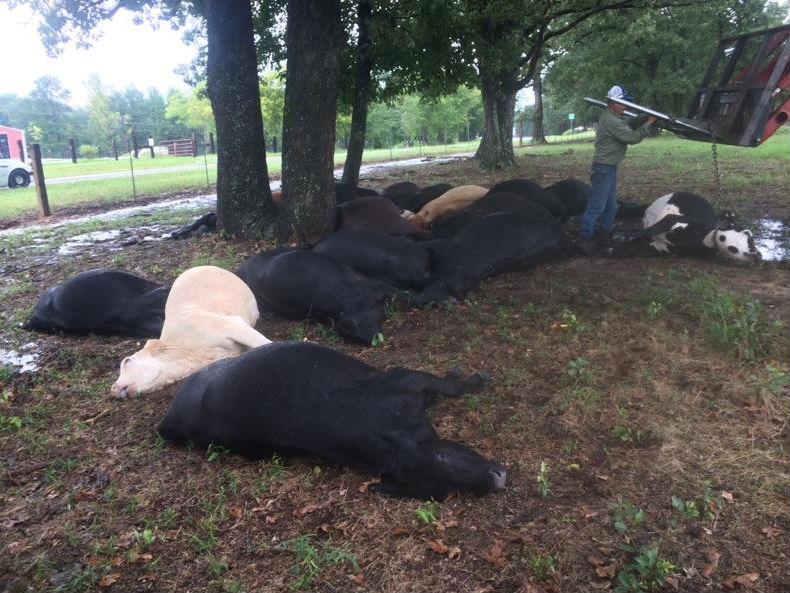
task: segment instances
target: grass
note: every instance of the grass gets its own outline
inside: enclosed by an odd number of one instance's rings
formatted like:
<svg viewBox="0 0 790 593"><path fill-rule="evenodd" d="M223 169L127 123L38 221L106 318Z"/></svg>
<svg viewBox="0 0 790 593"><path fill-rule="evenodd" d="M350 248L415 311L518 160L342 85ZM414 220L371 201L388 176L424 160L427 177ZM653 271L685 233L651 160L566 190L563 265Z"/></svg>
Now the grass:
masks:
<svg viewBox="0 0 790 593"><path fill-rule="evenodd" d="M622 169L640 171L643 175L648 171L651 182L663 186L667 191L698 187L711 187L714 177L711 144L683 139L664 131L659 137L647 139L639 144L629 147ZM727 199L725 206L738 207L758 196L753 193L754 188L769 186L790 188L790 128L783 128L759 147L754 148L720 145L718 152L723 198ZM551 157L562 157L569 167L575 166L588 168L593 156L594 146L592 142L580 142L571 146L564 144L553 144L538 146L527 146L516 150L517 155ZM620 191L628 191L621 178ZM635 199L644 200L650 196L640 196ZM677 186L681 179L683 186Z"/></svg>
<svg viewBox="0 0 790 593"><path fill-rule="evenodd" d="M429 414L436 431L508 466L508 487L487 497L454 496L440 504L383 497L370 491L374 474L308 458L252 460L218 449L173 447L157 437L154 430L179 386L119 403L106 397L121 358L139 347L137 340L120 337L35 335L21 331L14 323L44 289L81 270L118 263L126 269L165 283L195 261L232 265L265 245L213 236L182 242L146 243L111 252L101 247L30 269L30 254L46 256L47 248L33 241L42 234L29 232L13 240L0 239L6 273L0 284L0 333L9 347L35 340L42 347L42 371L30 376L0 374L0 415L21 418L22 427L0 429L0 469L5 481L0 510L13 535L0 557L0 570L19 590L105 590L286 591L290 588L345 591L444 590L456 591L533 589L651 591L722 589L730 576L761 573L753 591L786 592L787 494L788 341L785 331L753 360L718 345L707 332L709 322L749 341L779 319L788 320L788 268L771 264L748 267L688 258L623 260L574 258L491 279L459 302L393 313L382 326L387 340L377 348L338 340L323 327L264 315L260 327L271 340L285 340L293 330L380 368L409 367L443 375L451 367L489 372L493 379L484 392L436 401ZM585 167L568 171L564 157L524 158L519 167L485 179L533 175L547 181L583 173ZM423 185L434 180L457 184L482 178L473 163L461 162L416 169L405 177ZM108 223L94 222L46 231L54 241L89 230L191 216L173 212ZM709 546L722 552L722 567L708 579L701 574ZM762 302L758 324L751 330L749 312L736 303ZM772 194L779 208L786 198L771 184L758 189ZM98 586L100 579L120 574L112 588Z"/></svg>

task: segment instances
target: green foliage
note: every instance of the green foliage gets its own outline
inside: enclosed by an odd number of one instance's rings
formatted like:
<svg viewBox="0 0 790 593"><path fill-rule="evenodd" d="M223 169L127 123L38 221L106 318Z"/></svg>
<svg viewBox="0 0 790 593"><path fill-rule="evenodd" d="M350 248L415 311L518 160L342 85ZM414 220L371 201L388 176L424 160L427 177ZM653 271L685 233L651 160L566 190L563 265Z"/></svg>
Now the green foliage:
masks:
<svg viewBox="0 0 790 593"><path fill-rule="evenodd" d="M760 390L771 394L772 395L777 395L790 384L790 375L785 368L766 365L765 372L762 376L754 375L751 378L756 387Z"/></svg>
<svg viewBox="0 0 790 593"><path fill-rule="evenodd" d="M689 284L691 300L702 320L705 333L708 340L721 349L747 360L754 360L769 354L781 326L780 322L769 322L760 302L753 298L724 291L709 276L692 280Z"/></svg>
<svg viewBox="0 0 790 593"><path fill-rule="evenodd" d="M575 333L589 332L590 326L579 319L575 312L567 308L564 308L561 314L561 320L557 327Z"/></svg>
<svg viewBox="0 0 790 593"><path fill-rule="evenodd" d="M631 443L638 444L643 442L647 435L646 431L632 427L629 422L628 411L624 408L618 406L619 423L612 428L612 436L623 443Z"/></svg>
<svg viewBox="0 0 790 593"><path fill-rule="evenodd" d="M617 584L613 591L617 593L647 593L651 591L656 591L663 587L668 577L672 574L674 567L671 562L660 557L658 546L623 546L624 550L632 554L632 561L625 565L619 572L616 579Z"/></svg>
<svg viewBox="0 0 790 593"><path fill-rule="evenodd" d="M371 342L371 346L376 347L383 345L385 341L385 337L383 333L379 331L373 338Z"/></svg>
<svg viewBox="0 0 790 593"><path fill-rule="evenodd" d="M440 504L435 501L431 500L420 505L415 511L415 513L419 520L426 524L430 525L436 522L440 508Z"/></svg>
<svg viewBox="0 0 790 593"><path fill-rule="evenodd" d="M215 131L214 117L210 102L206 94L206 82L200 82L189 92L177 90L171 92L168 96L167 103L164 114L166 118L173 120L191 129L201 130L206 134Z"/></svg>
<svg viewBox="0 0 790 593"><path fill-rule="evenodd" d="M706 520L711 522L724 507L724 499L713 492L709 482L705 482L702 495L698 498L685 500L675 495L671 497L671 507L682 515L683 520Z"/></svg>
<svg viewBox="0 0 790 593"><path fill-rule="evenodd" d="M359 564L355 555L342 548L336 548L325 542L316 547L313 543L312 537L308 535L302 535L283 542L277 548L291 552L295 557L292 569L295 579L291 585L291 589L298 590L305 589L311 586L324 568L331 565L350 564L355 573L360 570Z"/></svg>
<svg viewBox="0 0 790 593"><path fill-rule="evenodd" d="M83 144L79 146L78 151L80 157L86 159L93 159L99 157L99 151L98 147L91 145L87 144Z"/></svg>
<svg viewBox="0 0 790 593"><path fill-rule="evenodd" d="M527 558L527 565L533 577L538 581L544 581L548 579L550 575L557 571L557 558L552 554L532 553Z"/></svg>
<svg viewBox="0 0 790 593"><path fill-rule="evenodd" d="M578 384L585 381L591 377L590 361L582 357L578 357L568 362L567 367L567 372L575 384Z"/></svg>
<svg viewBox="0 0 790 593"><path fill-rule="evenodd" d="M644 523L646 516L644 511L636 506L628 500L618 497L617 501L610 506L613 526L618 533L622 534L633 528L641 525Z"/></svg>
<svg viewBox="0 0 790 593"><path fill-rule="evenodd" d="M780 24L787 9L763 0L744 2L734 0L712 0L707 2L685 3L656 10L629 11L626 19L621 12L604 12L591 18L561 38L555 47L558 55L549 65L545 85L546 94L565 112L577 112L582 118L597 117L600 110L586 105L581 98L587 96L602 98L612 84L622 83L633 93L639 103L680 115L687 110L719 39L740 33Z"/></svg>
<svg viewBox="0 0 790 593"><path fill-rule="evenodd" d="M206 453L206 457L209 462L213 462L218 461L222 459L232 452L229 449L223 446L212 443L210 443L207 448Z"/></svg>
<svg viewBox="0 0 790 593"><path fill-rule="evenodd" d="M549 464L543 459L540 464L538 473L536 477L538 493L539 493L541 497L546 497L550 494L549 481Z"/></svg>

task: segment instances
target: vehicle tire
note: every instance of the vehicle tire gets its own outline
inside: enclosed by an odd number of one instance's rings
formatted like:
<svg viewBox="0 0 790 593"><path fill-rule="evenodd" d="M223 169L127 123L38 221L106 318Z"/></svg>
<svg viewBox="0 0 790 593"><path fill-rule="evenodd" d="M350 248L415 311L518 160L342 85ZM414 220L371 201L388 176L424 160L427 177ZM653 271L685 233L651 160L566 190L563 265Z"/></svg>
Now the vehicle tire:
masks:
<svg viewBox="0 0 790 593"><path fill-rule="evenodd" d="M11 172L8 181L8 188L26 187L30 184L31 180L30 174L26 171L22 169L16 169Z"/></svg>

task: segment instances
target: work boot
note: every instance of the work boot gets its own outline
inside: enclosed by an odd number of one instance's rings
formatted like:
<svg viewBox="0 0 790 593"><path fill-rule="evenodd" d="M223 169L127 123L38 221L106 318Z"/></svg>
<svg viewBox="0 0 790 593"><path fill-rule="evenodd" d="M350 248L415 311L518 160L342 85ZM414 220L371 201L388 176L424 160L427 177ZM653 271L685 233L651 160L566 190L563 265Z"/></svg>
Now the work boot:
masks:
<svg viewBox="0 0 790 593"><path fill-rule="evenodd" d="M599 229L596 233L594 237L596 244L602 248L609 248L613 247L614 242L612 236L610 232L603 229Z"/></svg>
<svg viewBox="0 0 790 593"><path fill-rule="evenodd" d="M576 240L576 245L578 249L582 254L587 256L594 255L598 252L598 244L591 238L586 238L584 234L579 234Z"/></svg>

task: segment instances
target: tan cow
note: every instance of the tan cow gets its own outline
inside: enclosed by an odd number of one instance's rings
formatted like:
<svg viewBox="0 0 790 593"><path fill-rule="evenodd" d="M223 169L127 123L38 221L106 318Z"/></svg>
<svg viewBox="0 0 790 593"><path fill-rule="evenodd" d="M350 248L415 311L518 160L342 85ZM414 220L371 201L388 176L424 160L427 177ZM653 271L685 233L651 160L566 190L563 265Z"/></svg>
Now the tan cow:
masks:
<svg viewBox="0 0 790 593"><path fill-rule="evenodd" d="M436 221L442 218L466 209L476 201L488 193L489 189L475 185L466 185L451 189L423 206L421 210L413 216L406 218L413 224L419 228L426 228Z"/></svg>
<svg viewBox="0 0 790 593"><path fill-rule="evenodd" d="M217 360L236 356L249 349L272 343L253 328L259 315L256 299L247 285L234 274L215 266L200 266L185 271L174 282L165 305L165 319L160 338L147 341L143 348L121 362L119 378L112 387L112 393L120 398L156 390L181 379Z"/></svg>

